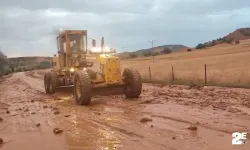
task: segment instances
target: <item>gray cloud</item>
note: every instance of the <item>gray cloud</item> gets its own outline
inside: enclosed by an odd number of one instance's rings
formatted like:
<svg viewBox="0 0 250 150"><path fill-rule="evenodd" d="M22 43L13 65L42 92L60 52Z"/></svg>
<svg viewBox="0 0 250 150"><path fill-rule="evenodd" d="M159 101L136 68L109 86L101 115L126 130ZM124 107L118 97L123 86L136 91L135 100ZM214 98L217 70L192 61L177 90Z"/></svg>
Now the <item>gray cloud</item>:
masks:
<svg viewBox="0 0 250 150"><path fill-rule="evenodd" d="M247 19L250 14L250 1L246 0L237 1L233 0L203 0L202 2L197 0L104 0L74 0L70 1L66 0L45 0L41 1L35 0L9 0L7 1L0 1L0 45L5 53L10 56L27 55L53 55L56 50L56 46L55 37L59 28L70 29L88 29L90 37L96 38L100 43L100 39L103 35L107 44L118 49L118 50L125 46L127 50L133 50L141 48L145 48L150 46L148 40L155 39L156 45L169 44L183 44L189 46L194 46L200 42L220 37L237 28L249 26L250 21Z"/></svg>

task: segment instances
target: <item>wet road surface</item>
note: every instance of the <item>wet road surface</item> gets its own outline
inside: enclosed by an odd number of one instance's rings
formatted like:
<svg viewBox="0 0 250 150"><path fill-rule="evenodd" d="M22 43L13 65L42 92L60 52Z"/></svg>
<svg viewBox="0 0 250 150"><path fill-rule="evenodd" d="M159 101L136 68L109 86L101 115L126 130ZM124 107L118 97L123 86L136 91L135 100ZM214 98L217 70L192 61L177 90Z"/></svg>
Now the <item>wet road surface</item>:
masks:
<svg viewBox="0 0 250 150"><path fill-rule="evenodd" d="M74 103L73 93L69 92L61 92L50 95L44 95L42 71L35 72L17 73L0 79L0 117L3 119L0 122L0 136L3 140L0 149L11 150L15 149L22 150L52 150L57 149L64 150L128 150L132 149L137 150L223 150L250 150L250 140L247 144L236 146L232 146L232 132L237 131L248 132L250 136L250 90L244 89L236 89L212 87L165 86L154 85L150 84L144 84L142 94L139 99L125 99L123 95L107 96L95 96L90 106L79 106ZM52 131L56 128L60 129L64 132L56 134Z"/></svg>

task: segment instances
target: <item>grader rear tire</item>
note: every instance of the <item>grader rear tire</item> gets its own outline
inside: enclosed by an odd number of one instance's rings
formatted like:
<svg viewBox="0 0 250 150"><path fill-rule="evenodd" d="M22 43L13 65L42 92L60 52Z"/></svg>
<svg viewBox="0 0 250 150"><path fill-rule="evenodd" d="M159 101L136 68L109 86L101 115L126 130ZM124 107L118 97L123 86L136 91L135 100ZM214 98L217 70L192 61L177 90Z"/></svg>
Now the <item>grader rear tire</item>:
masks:
<svg viewBox="0 0 250 150"><path fill-rule="evenodd" d="M48 72L47 79L48 89L48 93L51 94L55 93L56 91L57 86L58 88L58 77L56 73L52 72Z"/></svg>
<svg viewBox="0 0 250 150"><path fill-rule="evenodd" d="M48 94L49 94L49 90L48 77L48 72L45 72L44 77L44 83L45 93Z"/></svg>
<svg viewBox="0 0 250 150"><path fill-rule="evenodd" d="M142 89L142 83L140 73L136 70L132 68L125 68L125 69L122 76L125 77L124 82L125 82L124 91L126 97L129 98L138 98L140 96Z"/></svg>
<svg viewBox="0 0 250 150"><path fill-rule="evenodd" d="M77 71L74 76L74 93L75 99L77 104L82 105L89 105L91 102L91 97L92 87L91 80L87 72L85 71Z"/></svg>

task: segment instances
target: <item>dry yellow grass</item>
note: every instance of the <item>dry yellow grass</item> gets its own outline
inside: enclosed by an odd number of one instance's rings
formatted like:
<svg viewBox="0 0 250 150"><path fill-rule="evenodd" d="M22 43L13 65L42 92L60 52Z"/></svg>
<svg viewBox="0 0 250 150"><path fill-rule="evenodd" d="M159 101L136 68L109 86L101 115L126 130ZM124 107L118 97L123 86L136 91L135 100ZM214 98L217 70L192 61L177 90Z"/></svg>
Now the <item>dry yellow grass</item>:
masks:
<svg viewBox="0 0 250 150"><path fill-rule="evenodd" d="M144 79L149 79L149 68L151 66L152 80L162 80L171 81L171 69L174 65L174 72L176 81L186 82L193 83L204 83L204 64L207 64L207 79L208 83L216 84L233 85L250 85L250 40L242 40L238 45L232 44L223 44L201 50L194 51L190 52L182 52L159 56L155 57L155 63L152 62L152 57L146 57L134 59L127 60L123 60L121 63L122 67L132 67L138 69Z"/></svg>

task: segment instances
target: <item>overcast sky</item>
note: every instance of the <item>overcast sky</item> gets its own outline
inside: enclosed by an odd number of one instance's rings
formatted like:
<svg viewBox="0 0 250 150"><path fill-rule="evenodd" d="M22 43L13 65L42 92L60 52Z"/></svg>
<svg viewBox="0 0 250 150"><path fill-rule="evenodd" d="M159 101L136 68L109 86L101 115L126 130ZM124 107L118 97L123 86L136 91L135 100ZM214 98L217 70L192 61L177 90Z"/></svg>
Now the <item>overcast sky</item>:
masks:
<svg viewBox="0 0 250 150"><path fill-rule="evenodd" d="M59 28L68 29L87 29L90 37L97 39L97 44L100 44L101 37L105 36L105 44L115 48L119 51L123 51L122 46L127 51L151 47L149 40L156 40L155 45L176 44L182 44L188 46L194 46L202 42L221 37L238 28L245 27L250 27L250 0L0 0L0 44L2 51L10 57L17 56L34 56L38 55L47 56L51 56L57 51L55 37Z"/></svg>

